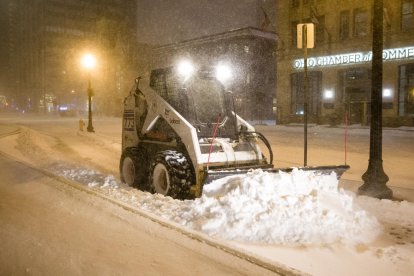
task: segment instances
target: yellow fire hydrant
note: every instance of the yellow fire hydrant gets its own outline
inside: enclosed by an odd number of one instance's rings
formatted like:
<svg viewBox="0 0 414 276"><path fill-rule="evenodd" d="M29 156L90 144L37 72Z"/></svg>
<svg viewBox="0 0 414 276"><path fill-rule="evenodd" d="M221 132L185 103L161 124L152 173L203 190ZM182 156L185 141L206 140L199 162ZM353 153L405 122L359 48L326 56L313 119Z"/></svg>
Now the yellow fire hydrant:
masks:
<svg viewBox="0 0 414 276"><path fill-rule="evenodd" d="M79 130L82 131L83 131L83 129L85 125L85 123L82 119L82 117L79 121Z"/></svg>

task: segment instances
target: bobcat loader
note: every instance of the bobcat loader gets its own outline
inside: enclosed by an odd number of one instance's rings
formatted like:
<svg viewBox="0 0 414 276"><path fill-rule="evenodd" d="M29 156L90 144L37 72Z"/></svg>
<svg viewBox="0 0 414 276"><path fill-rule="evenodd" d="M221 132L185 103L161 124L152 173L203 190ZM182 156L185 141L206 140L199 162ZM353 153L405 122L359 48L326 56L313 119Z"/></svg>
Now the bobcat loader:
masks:
<svg viewBox="0 0 414 276"><path fill-rule="evenodd" d="M281 170L272 168L273 155L269 142L247 122L237 115L234 106L232 94L226 91L215 74L215 68L200 68L196 70L189 66L173 67L154 70L150 73L149 86L143 85L139 88L140 78L137 78L136 83L124 101L122 136L122 154L120 160L120 176L122 181L141 190L173 197L179 199L189 199L201 196L203 187L214 179L233 174L242 174L251 169L261 169L274 172ZM325 167L307 167L302 169L319 171L329 173L334 170L339 177L349 166L327 166ZM265 158L260 145L264 145L268 151L269 161ZM283 170L290 171L291 167Z"/></svg>

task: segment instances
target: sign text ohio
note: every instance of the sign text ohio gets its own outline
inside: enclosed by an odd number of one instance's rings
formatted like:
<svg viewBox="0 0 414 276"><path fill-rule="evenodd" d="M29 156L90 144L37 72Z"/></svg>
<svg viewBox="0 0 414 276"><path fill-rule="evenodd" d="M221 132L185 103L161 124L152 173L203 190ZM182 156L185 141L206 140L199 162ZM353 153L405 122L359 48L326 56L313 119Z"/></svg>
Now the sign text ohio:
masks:
<svg viewBox="0 0 414 276"><path fill-rule="evenodd" d="M372 52L358 52L356 53L352 53L335 55L318 57L308 58L307 63L310 68L331 66L340 65L350 65L369 62L372 60ZM412 47L399 48L389 49L383 50L383 61L389 60L408 59L414 59L414 46ZM295 69L304 68L304 59L295 59L293 65Z"/></svg>

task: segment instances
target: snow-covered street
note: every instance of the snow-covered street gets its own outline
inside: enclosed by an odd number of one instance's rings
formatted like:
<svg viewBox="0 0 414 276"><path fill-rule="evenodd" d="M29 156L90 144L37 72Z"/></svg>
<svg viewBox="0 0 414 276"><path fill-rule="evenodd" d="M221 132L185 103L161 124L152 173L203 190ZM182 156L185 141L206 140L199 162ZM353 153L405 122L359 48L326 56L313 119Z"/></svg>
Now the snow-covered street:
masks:
<svg viewBox="0 0 414 276"><path fill-rule="evenodd" d="M365 197L356 197L353 193L362 183L360 179L368 164L369 130L354 126L349 129L347 160L352 169L345 173L338 184L334 176L322 176L296 171L292 174L272 175L256 171L248 175L218 181L206 187L203 197L192 201L181 201L132 189L119 182L118 170L121 147L121 120L117 118L98 118L94 121L96 133L78 132L76 118L40 117L9 117L3 114L0 118L0 151L9 157L2 157L1 207L0 211L1 239L8 253L0 255L1 266L13 274L42 272L49 274L70 272L74 274L124 272L131 275L139 267L145 267L150 275L169 274L225 275L234 274L262 275L266 273L295 273L299 271L314 275L411 275L414 270L414 201L413 145L414 131L408 129L384 130L384 168L390 179L389 186L393 189L395 197L404 201L377 200ZM302 166L302 128L293 126L257 126L269 140L275 154L275 167ZM344 163L344 129L313 126L310 130L309 165L328 165ZM58 176L58 180L24 165L15 163L10 157ZM102 198L107 198L135 210L144 216L123 210L119 205L107 202ZM81 190L75 189L59 177L80 183ZM254 256L249 263L244 254ZM145 246L140 244L145 239Z"/></svg>

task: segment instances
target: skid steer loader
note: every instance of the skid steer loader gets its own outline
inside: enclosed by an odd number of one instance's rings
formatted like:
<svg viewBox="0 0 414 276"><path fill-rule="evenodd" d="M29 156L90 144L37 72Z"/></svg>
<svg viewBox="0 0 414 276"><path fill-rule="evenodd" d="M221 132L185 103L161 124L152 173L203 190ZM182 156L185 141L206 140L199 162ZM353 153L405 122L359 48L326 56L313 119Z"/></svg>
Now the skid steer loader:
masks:
<svg viewBox="0 0 414 276"><path fill-rule="evenodd" d="M282 169L273 169L273 154L269 143L263 135L255 131L253 127L236 113L231 92L226 91L216 76L214 68L206 67L196 69L184 64L181 68L172 67L152 70L149 80L136 79L136 83L124 101L122 136L122 153L120 161L120 176L122 181L141 190L173 197L179 199L189 199L201 196L203 186L212 180L229 175L245 173L249 170L258 168L274 172ZM335 171L340 176L349 166L328 166L326 167L307 167L303 169L327 172ZM266 159L259 144L267 147L269 160ZM288 168L282 170L287 171L292 170ZM140 81L145 83L140 86Z"/></svg>

